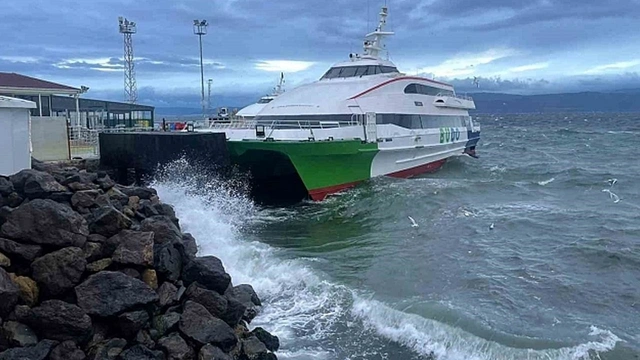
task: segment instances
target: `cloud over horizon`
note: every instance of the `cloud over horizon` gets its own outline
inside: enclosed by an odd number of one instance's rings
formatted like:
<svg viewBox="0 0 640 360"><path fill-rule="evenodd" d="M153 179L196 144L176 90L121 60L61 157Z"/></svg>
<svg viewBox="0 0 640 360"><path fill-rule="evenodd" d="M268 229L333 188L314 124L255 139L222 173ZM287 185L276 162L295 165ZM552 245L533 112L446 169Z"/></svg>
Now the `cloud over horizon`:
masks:
<svg viewBox="0 0 640 360"><path fill-rule="evenodd" d="M378 9L384 1L356 0L337 0L320 5L315 0L280 0L276 2L257 0L220 0L213 2L194 0L99 0L80 2L69 0L23 0L4 3L0 31L0 71L21 73L74 86L87 85L90 89L87 96L123 100L123 54L122 35L118 33L117 18L122 15L137 23L138 31L134 36L137 80L141 102L162 106L200 106L200 73L197 37L192 32L193 19L207 19L210 25L203 41L205 79L212 79L214 106L231 102L236 106L269 92L276 83L280 72L284 72L289 88L318 79L332 64L346 59L350 52L361 52L361 39L376 26ZM640 61L637 55L640 45L640 32L620 31L635 28L640 11L640 0L613 0L606 2L591 0L535 0L528 2L509 0L389 0L388 28L397 33L387 41L390 57L402 71L451 82L460 91L497 91L517 93L535 93L573 91L603 91L640 86ZM480 77L480 88L473 86L473 77Z"/></svg>

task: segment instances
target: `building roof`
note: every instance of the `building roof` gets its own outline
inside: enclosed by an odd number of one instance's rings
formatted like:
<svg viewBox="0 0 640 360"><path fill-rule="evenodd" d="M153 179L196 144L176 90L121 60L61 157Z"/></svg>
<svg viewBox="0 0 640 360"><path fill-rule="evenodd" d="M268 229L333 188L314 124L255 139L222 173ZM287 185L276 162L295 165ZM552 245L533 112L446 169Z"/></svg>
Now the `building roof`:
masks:
<svg viewBox="0 0 640 360"><path fill-rule="evenodd" d="M0 72L0 91L15 90L44 91L50 93L72 93L74 94L80 92L80 89L56 83L35 78L15 73L8 73Z"/></svg>
<svg viewBox="0 0 640 360"><path fill-rule="evenodd" d="M29 109L36 108L36 106L35 102L22 99L14 98L12 97L0 96L0 108L24 108Z"/></svg>

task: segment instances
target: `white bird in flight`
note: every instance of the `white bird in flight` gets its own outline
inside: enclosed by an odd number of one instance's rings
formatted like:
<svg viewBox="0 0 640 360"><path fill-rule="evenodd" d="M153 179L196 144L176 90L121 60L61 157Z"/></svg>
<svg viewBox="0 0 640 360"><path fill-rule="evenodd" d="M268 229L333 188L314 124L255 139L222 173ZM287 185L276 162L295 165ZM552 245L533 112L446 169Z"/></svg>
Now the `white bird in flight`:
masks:
<svg viewBox="0 0 640 360"><path fill-rule="evenodd" d="M408 216L409 219L412 223L412 227L419 227L419 226L411 216Z"/></svg>

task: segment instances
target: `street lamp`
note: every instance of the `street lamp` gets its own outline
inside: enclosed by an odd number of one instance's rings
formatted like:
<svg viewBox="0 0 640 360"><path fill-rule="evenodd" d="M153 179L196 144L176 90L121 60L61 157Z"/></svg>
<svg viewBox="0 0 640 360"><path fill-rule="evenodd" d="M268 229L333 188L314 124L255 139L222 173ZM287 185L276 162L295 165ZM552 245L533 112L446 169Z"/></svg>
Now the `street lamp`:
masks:
<svg viewBox="0 0 640 360"><path fill-rule="evenodd" d="M208 24L206 20L194 20L193 27L193 31L196 36L197 34L199 38L200 54L201 81L201 101L203 118L206 117L206 108L204 94L204 78L203 63L202 40L202 35L207 35L207 28Z"/></svg>

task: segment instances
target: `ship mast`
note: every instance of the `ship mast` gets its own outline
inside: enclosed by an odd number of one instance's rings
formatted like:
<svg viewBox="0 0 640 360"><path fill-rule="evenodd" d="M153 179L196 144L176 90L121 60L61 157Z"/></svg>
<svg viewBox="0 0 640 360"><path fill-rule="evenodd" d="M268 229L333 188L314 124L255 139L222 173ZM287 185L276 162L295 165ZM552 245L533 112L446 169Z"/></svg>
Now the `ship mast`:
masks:
<svg viewBox="0 0 640 360"><path fill-rule="evenodd" d="M284 78L284 74L285 73L281 72L281 76L279 82L274 89L274 94L277 95L284 93L284 85L285 81Z"/></svg>
<svg viewBox="0 0 640 360"><path fill-rule="evenodd" d="M384 44L384 38L387 36L394 35L394 32L384 31L386 25L386 21L388 14L388 10L387 5L381 8L379 23L375 31L370 33L365 36L364 47L364 57L379 59L379 53L387 48Z"/></svg>

